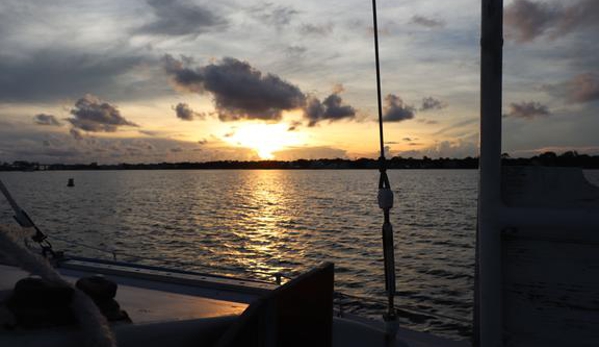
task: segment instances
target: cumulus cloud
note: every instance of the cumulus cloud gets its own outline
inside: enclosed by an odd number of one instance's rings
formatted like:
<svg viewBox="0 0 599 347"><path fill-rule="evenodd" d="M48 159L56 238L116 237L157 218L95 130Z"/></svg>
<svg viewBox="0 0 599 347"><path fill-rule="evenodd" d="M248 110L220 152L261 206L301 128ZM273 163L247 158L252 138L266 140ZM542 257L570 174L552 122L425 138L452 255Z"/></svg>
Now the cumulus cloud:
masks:
<svg viewBox="0 0 599 347"><path fill-rule="evenodd" d="M165 69L175 85L179 88L189 92L204 93L212 94L218 116L221 121L231 121L243 119L254 119L278 121L282 118L282 112L302 108L306 98L299 88L273 74L264 74L247 63L233 58L224 58L220 62L211 64L198 68L192 68L188 67L190 60L178 60L167 54L163 59Z"/></svg>
<svg viewBox="0 0 599 347"><path fill-rule="evenodd" d="M314 126L319 122L325 120L331 122L343 119L351 119L355 117L356 111L351 105L343 105L343 101L339 94L342 88L336 87L336 91L321 102L318 98L312 96L308 97L307 104L304 110L304 117L308 119L308 126L310 127Z"/></svg>
<svg viewBox="0 0 599 347"><path fill-rule="evenodd" d="M415 15L411 17L410 23L422 26L429 28L437 28L444 27L445 25L444 21L433 19L418 15Z"/></svg>
<svg viewBox="0 0 599 347"><path fill-rule="evenodd" d="M413 107L406 105L400 97L393 94L389 94L385 97L385 101L383 117L383 121L388 122L398 122L406 120L413 119L415 115L415 110Z"/></svg>
<svg viewBox="0 0 599 347"><path fill-rule="evenodd" d="M519 43L532 41L538 37L546 34L552 39L565 35L577 29L599 25L599 2L595 0L580 0L573 4L567 6L557 3L552 4L537 2L529 0L514 0L511 4L506 7L504 16L505 20L506 36L511 39Z"/></svg>
<svg viewBox="0 0 599 347"><path fill-rule="evenodd" d="M213 30L217 27L222 27L226 25L226 21L206 8L201 6L184 3L181 1L172 1L148 0L147 2L150 6L154 14L155 19L139 28L138 32L143 33L173 36L178 36L194 34L201 34Z"/></svg>
<svg viewBox="0 0 599 347"><path fill-rule="evenodd" d="M194 118L200 119L204 119L206 114L194 112L189 106L188 104L184 103L178 103L174 109L178 118L182 120L190 121L194 120Z"/></svg>
<svg viewBox="0 0 599 347"><path fill-rule="evenodd" d="M529 120L550 115L550 111L548 110L547 106L543 105L538 102L534 102L529 102L512 103L509 105L510 109L508 113L504 116L515 118L520 118Z"/></svg>
<svg viewBox="0 0 599 347"><path fill-rule="evenodd" d="M222 121L233 121L245 119L254 119L270 121L280 121L282 117L282 112L301 109L304 113L304 117L309 121L308 126L313 126L324 120L331 122L343 119L353 119L357 112L352 106L344 104L340 94L343 90L343 86L337 85L332 93L322 101L313 95L307 96L296 86L273 74L264 74L247 63L233 58L225 58L218 62L197 68L189 67L194 62L189 58L176 59L169 55L165 55L163 59L165 70L170 77L176 88L189 92L193 92L201 94L208 93L212 95L214 104L218 118ZM289 128L296 129L298 124Z"/></svg>
<svg viewBox="0 0 599 347"><path fill-rule="evenodd" d="M74 131L80 130L90 132L115 132L120 126L130 126L137 127L138 125L124 118L116 107L92 95L88 94L81 98L76 102L74 107L70 112L74 117L66 119L72 124Z"/></svg>
<svg viewBox="0 0 599 347"><path fill-rule="evenodd" d="M557 84L545 85L541 88L550 94L559 98L565 99L569 103L585 103L599 100L599 76L595 73L584 73L575 76L569 80Z"/></svg>
<svg viewBox="0 0 599 347"><path fill-rule="evenodd" d="M60 126L62 125L54 115L51 115L42 113L34 116L34 120L35 124L47 126Z"/></svg>
<svg viewBox="0 0 599 347"><path fill-rule="evenodd" d="M420 106L420 111L439 110L447 107L447 103L444 102L433 97L425 97L424 99L423 97L421 108Z"/></svg>

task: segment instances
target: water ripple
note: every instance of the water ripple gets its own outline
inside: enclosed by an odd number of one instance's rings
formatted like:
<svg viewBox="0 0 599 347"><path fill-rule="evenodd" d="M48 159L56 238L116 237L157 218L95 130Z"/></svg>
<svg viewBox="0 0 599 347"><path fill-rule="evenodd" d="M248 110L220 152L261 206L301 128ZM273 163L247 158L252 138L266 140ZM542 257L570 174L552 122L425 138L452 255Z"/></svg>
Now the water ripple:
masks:
<svg viewBox="0 0 599 347"><path fill-rule="evenodd" d="M127 171L0 173L1 177L37 223L51 235L119 251L164 259L160 265L176 266L191 270L210 271L222 274L253 275L270 280L275 272L296 274L322 261L336 262L336 290L384 302L384 283L381 241L382 215L376 204L377 171L351 171ZM396 193L396 205L392 212L396 246L398 302L407 307L417 308L419 312L402 310L402 325L458 339L466 338L471 334L469 324L436 317L435 313L469 320L471 316L477 172L473 171L414 171L389 171L390 180ZM347 310L379 319L385 307L379 303L362 305L356 301L343 304ZM11 213L7 204L0 200L0 223L11 223ZM76 246L70 251L90 256L102 255ZM76 187L66 188L67 178L74 178Z"/></svg>

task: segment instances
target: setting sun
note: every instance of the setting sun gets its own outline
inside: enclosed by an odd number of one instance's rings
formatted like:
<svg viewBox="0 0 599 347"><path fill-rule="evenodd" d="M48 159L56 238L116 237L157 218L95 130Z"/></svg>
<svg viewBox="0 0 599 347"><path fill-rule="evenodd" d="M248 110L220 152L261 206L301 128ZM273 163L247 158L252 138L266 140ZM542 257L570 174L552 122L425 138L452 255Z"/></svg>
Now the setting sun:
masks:
<svg viewBox="0 0 599 347"><path fill-rule="evenodd" d="M281 150L288 146L292 146L301 144L300 134L297 132L288 131L288 125L284 124L259 124L251 123L242 125L226 138L224 139L231 144L249 148L254 150L261 159L274 159L273 153Z"/></svg>

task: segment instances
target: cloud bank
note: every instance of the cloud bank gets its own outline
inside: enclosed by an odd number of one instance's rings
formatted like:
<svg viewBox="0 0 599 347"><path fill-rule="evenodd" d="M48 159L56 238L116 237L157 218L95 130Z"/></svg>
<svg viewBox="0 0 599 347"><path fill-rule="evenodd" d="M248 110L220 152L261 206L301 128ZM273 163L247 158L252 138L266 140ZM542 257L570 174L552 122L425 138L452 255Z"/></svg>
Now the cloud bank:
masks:
<svg viewBox="0 0 599 347"><path fill-rule="evenodd" d="M306 98L299 88L273 74L264 74L246 63L233 58L224 58L220 62L193 69L187 66L191 60L178 60L167 54L163 59L166 72L178 88L191 92L212 94L219 119L223 121L231 121L243 119L255 119L271 121L279 121L282 117L282 112L302 108Z"/></svg>
<svg viewBox="0 0 599 347"><path fill-rule="evenodd" d="M179 60L169 55L165 55L163 59L165 71L177 89L202 94L208 93L212 95L216 112L220 121L259 120L277 122L281 120L283 111L302 110L309 126L313 126L322 120L331 122L343 119L351 119L355 117L356 111L352 106L344 104L339 94L343 91L342 86L337 86L335 91L322 101L315 96L307 95L296 86L274 74L264 74L247 63L233 58L223 58L221 61L197 68L190 67L193 60L187 57L183 57Z"/></svg>

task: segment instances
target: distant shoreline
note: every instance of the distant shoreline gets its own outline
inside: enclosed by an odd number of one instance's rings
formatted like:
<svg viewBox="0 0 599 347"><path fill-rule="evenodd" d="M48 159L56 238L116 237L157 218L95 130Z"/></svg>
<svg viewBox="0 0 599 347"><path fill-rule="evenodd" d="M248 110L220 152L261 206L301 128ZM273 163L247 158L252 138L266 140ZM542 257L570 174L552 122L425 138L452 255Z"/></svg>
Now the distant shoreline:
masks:
<svg viewBox="0 0 599 347"><path fill-rule="evenodd" d="M377 159L361 158L356 160L340 159L322 159L286 161L267 160L263 161L228 161L161 163L141 164L100 164L96 163L84 164L41 164L36 162L18 161L11 163L0 163L0 171L78 171L129 170L378 170L381 162ZM506 166L545 166L578 167L586 169L599 169L599 156L592 156L571 151L558 155L552 152L548 152L529 158L511 158L506 155L501 156L502 164ZM402 169L408 170L415 169L478 169L478 158L470 157L461 159L451 158L442 158L432 159L425 156L419 159L411 158L394 157L386 160L386 168L391 170Z"/></svg>

